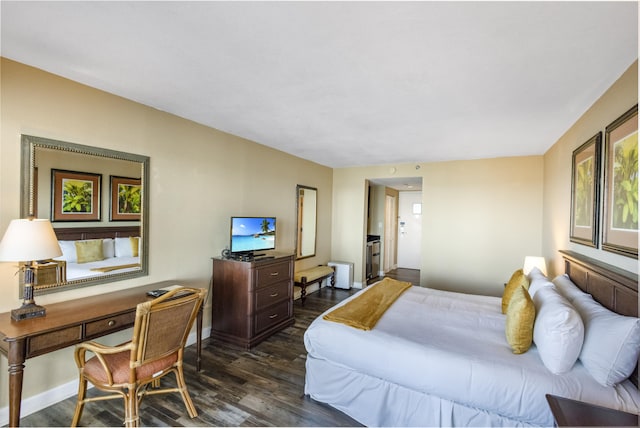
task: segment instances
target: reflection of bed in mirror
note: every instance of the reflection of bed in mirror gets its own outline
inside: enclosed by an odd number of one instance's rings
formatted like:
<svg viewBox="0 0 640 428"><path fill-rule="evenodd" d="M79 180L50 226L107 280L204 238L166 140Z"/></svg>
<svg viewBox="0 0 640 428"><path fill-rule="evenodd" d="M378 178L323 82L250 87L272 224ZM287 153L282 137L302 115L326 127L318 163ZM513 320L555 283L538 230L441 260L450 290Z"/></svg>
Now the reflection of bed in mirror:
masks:
<svg viewBox="0 0 640 428"><path fill-rule="evenodd" d="M129 272L141 269L140 260L142 249L139 226L115 226L111 227L65 228L54 228L64 255L56 259L66 261L66 280L71 281L87 279L109 274L115 274Z"/></svg>

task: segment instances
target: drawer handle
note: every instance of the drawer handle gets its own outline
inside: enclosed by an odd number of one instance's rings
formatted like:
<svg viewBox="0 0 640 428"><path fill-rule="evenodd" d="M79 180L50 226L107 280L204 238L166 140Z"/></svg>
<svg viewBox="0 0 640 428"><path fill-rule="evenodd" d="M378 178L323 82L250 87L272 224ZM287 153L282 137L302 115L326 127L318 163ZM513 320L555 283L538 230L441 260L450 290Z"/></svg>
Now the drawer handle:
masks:
<svg viewBox="0 0 640 428"><path fill-rule="evenodd" d="M270 319L274 319L278 317L278 314L272 314L274 315L270 315L269 318Z"/></svg>
<svg viewBox="0 0 640 428"><path fill-rule="evenodd" d="M274 276L278 276L279 272L273 272L269 275Z"/></svg>
<svg viewBox="0 0 640 428"><path fill-rule="evenodd" d="M276 297L280 294L276 292L274 293L273 293L269 296L272 297Z"/></svg>
<svg viewBox="0 0 640 428"><path fill-rule="evenodd" d="M116 321L114 320L109 320L108 322L108 326L111 327L115 325L116 323Z"/></svg>

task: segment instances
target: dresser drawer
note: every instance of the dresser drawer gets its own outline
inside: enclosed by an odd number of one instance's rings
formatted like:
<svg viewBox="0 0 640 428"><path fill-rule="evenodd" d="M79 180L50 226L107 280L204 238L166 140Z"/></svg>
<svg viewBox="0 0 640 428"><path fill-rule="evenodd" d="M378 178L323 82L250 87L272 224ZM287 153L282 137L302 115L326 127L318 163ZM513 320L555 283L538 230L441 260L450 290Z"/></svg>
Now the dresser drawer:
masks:
<svg viewBox="0 0 640 428"><path fill-rule="evenodd" d="M42 354L54 349L58 349L78 343L82 340L82 325L76 325L67 328L35 336L28 339L27 350L27 358L28 358Z"/></svg>
<svg viewBox="0 0 640 428"><path fill-rule="evenodd" d="M289 296L289 281L284 281L271 286L259 289L256 293L256 311L260 311L269 306L284 300L288 300Z"/></svg>
<svg viewBox="0 0 640 428"><path fill-rule="evenodd" d="M88 338L98 335L102 335L114 331L114 332L132 326L135 320L135 312L132 311L127 313L87 323L85 329L85 336Z"/></svg>
<svg viewBox="0 0 640 428"><path fill-rule="evenodd" d="M290 271L290 264L287 260L283 262L271 264L256 268L256 280L255 284L256 288L263 287L278 282L290 279L291 278Z"/></svg>
<svg viewBox="0 0 640 428"><path fill-rule="evenodd" d="M258 313L255 319L255 329L257 334L289 318L290 318L290 301L287 300Z"/></svg>

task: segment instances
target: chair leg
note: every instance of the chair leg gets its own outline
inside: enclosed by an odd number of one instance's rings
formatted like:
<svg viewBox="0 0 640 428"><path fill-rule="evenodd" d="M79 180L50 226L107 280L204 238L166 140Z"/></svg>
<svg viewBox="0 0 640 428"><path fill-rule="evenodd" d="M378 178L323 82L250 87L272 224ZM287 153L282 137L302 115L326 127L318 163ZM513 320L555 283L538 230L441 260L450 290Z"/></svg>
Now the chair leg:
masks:
<svg viewBox="0 0 640 428"><path fill-rule="evenodd" d="M187 388L184 378L183 372L182 365L178 365L176 372L176 379L179 390L184 402L186 408L190 417L194 418L198 416L198 413L192 401Z"/></svg>
<svg viewBox="0 0 640 428"><path fill-rule="evenodd" d="M125 412L125 427L138 427L139 423L138 408L138 400L137 393L135 387L129 388L125 397L124 396Z"/></svg>
<svg viewBox="0 0 640 428"><path fill-rule="evenodd" d="M86 391L87 385L87 380L81 376L79 380L78 394L76 406L72 422L70 427L76 427L78 424L82 414L83 410Z"/></svg>

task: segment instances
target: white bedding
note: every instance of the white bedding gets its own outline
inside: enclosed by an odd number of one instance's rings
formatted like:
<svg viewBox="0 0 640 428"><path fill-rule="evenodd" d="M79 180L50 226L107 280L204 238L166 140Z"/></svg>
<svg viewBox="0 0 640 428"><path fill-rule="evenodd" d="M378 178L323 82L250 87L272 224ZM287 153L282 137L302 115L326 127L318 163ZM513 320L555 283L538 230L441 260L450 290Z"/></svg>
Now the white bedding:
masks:
<svg viewBox="0 0 640 428"><path fill-rule="evenodd" d="M553 419L545 399L545 394L553 394L636 413L640 412L640 395L632 382L626 381L615 387L605 387L596 382L578 361L568 373L555 375L548 371L542 362L534 345L527 353L514 355L505 338L505 316L501 312L501 298L449 292L412 286L385 313L373 330L365 331L317 318L306 331L304 339L308 353L305 392L315 399L333 405L366 425L530 425L553 426ZM365 289L340 304L341 305L369 289ZM380 407L372 412L371 404Z"/></svg>
<svg viewBox="0 0 640 428"><path fill-rule="evenodd" d="M67 281L82 279L88 277L94 277L109 274L114 274L139 270L141 266L112 270L108 272L92 271L93 268L99 268L121 266L140 263L140 257L111 257L99 261L84 263L75 263L67 262L66 267L66 275Z"/></svg>

